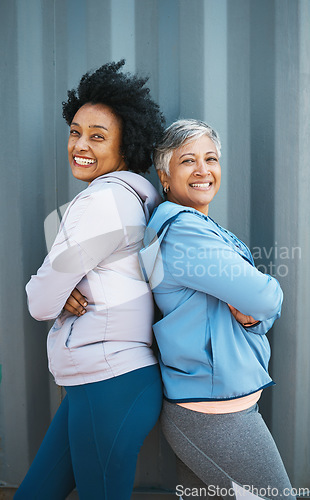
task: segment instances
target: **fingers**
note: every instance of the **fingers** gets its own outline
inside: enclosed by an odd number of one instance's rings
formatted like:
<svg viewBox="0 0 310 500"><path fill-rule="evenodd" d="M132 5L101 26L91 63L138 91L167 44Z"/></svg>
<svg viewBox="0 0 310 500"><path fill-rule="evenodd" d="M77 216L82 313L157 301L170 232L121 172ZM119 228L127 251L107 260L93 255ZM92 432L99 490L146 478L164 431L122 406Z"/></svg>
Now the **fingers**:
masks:
<svg viewBox="0 0 310 500"><path fill-rule="evenodd" d="M227 304L232 314L235 314L237 311L238 310L229 304Z"/></svg>
<svg viewBox="0 0 310 500"><path fill-rule="evenodd" d="M69 298L72 297L80 304L85 307L88 305L87 299L81 294L77 288L75 288L71 293Z"/></svg>
<svg viewBox="0 0 310 500"><path fill-rule="evenodd" d="M251 317L249 318L252 318L253 321L252 321L248 323L244 323L243 326L246 327L251 327L261 322L258 320L254 320L255 319Z"/></svg>
<svg viewBox="0 0 310 500"><path fill-rule="evenodd" d="M252 316L247 316L247 320L246 323L251 324L258 322L259 321L255 320Z"/></svg>
<svg viewBox="0 0 310 500"><path fill-rule="evenodd" d="M81 316L86 313L86 308L88 304L88 303L85 297L80 293L78 289L75 288L71 293L67 300L66 305L65 303L64 309L73 314L77 316Z"/></svg>
<svg viewBox="0 0 310 500"><path fill-rule="evenodd" d="M231 313L234 317L236 320L240 322L240 319L245 316L239 311L235 308L229 304L227 304L229 308Z"/></svg>
<svg viewBox="0 0 310 500"><path fill-rule="evenodd" d="M72 314L78 316L83 316L81 315L85 314L86 310L84 309L77 308L71 305L67 301L64 307L64 309L71 313Z"/></svg>
<svg viewBox="0 0 310 500"><path fill-rule="evenodd" d="M227 304L231 312L231 313L238 322L244 326L249 327L247 326L251 326L257 323L259 323L259 321L255 320L252 316L246 315L245 315L229 304Z"/></svg>

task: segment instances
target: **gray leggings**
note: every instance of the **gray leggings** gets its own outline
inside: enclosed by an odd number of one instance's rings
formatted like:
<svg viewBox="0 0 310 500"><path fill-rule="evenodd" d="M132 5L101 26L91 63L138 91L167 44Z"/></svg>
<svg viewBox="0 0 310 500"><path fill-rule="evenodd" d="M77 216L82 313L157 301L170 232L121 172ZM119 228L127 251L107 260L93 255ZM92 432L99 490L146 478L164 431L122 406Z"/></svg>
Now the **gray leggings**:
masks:
<svg viewBox="0 0 310 500"><path fill-rule="evenodd" d="M179 483L176 487L176 495L181 496L185 500L193 498L226 498L230 500L234 498L246 500L246 493L244 489L259 497L274 499L281 497L290 500L295 499L289 479L274 441L258 410L258 404L246 410L234 413L222 414L206 414L186 409L178 405L164 401L161 417L161 426L167 440L177 456L178 478ZM236 493L236 488L241 490L240 494Z"/></svg>

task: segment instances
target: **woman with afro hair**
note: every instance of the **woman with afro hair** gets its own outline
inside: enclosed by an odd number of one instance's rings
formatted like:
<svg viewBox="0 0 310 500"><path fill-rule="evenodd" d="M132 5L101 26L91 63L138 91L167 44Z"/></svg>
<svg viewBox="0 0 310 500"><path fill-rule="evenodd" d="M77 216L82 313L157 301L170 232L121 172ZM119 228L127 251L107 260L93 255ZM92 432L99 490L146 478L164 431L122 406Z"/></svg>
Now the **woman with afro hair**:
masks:
<svg viewBox="0 0 310 500"><path fill-rule="evenodd" d="M84 74L76 90L69 91L67 100L63 104L63 115L70 128L68 143L68 159L74 177L88 183L87 187L72 200L63 217L55 242L42 265L26 286L30 314L37 320L55 320L47 339L49 368L57 384L65 387L67 393L52 422L37 454L14 499L64 500L76 486L80 500L129 500L133 489L137 457L143 441L158 419L162 401L162 387L157 361L151 348L152 337L153 301L150 289L141 277L138 259L145 228L152 212L161 200L155 188L141 175L151 167L153 147L163 132L164 119L157 105L149 96L149 89L145 87L146 79L120 71L125 61L105 64L96 71Z"/></svg>

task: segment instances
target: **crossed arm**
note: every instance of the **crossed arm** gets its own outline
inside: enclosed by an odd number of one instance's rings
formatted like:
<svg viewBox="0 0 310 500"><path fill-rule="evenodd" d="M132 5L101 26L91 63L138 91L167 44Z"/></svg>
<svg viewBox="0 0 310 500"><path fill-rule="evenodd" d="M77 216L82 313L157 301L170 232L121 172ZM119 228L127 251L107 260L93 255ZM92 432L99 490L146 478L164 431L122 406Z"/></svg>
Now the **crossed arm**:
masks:
<svg viewBox="0 0 310 500"><path fill-rule="evenodd" d="M83 315L86 313L87 309L86 309L88 304L87 299L81 294L77 288L75 288L70 295L64 307L64 309L74 315L78 316L78 317ZM244 326L252 326L258 322L251 316L245 315L232 306L228 304L230 310L232 315L234 316L236 320Z"/></svg>

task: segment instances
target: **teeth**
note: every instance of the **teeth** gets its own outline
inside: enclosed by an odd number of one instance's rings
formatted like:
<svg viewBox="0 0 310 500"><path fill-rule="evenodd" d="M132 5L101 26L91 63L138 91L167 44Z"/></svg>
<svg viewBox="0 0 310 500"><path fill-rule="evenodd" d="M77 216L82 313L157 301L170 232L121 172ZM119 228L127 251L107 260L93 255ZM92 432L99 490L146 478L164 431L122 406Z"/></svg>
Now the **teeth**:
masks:
<svg viewBox="0 0 310 500"><path fill-rule="evenodd" d="M75 162L80 165L87 165L92 164L96 162L96 160L84 158L78 157L74 157Z"/></svg>
<svg viewBox="0 0 310 500"><path fill-rule="evenodd" d="M207 183L199 183L191 184L192 187L208 187L212 184L209 182Z"/></svg>

